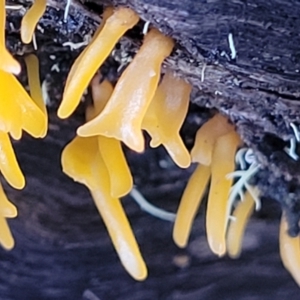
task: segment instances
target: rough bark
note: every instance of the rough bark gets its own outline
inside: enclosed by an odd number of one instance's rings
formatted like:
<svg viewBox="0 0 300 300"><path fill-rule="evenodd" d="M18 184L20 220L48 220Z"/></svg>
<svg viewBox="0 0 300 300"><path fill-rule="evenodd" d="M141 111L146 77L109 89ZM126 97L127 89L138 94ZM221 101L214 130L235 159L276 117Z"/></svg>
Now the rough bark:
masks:
<svg viewBox="0 0 300 300"><path fill-rule="evenodd" d="M59 159L62 148L75 135L75 129L82 120L82 106L70 120L60 122L54 115L61 97L63 82L72 62L80 50L74 51L62 46L67 41L80 42L98 26L103 2L109 5L109 1L85 1L72 3L67 23L63 23L64 2L49 0L47 12L39 24L44 31L37 30L38 54L41 64L42 80L47 79L51 98L50 131L46 140L37 141L27 138L16 144L17 154L27 179L27 187L21 193L5 188L19 209L19 218L10 221L17 245L11 252L0 251L0 299L220 299L281 299L298 296L298 289L280 263L277 242L279 207L268 202L279 201L290 213L291 234L298 233L300 182L300 162L290 158L284 150L294 133L288 123L300 125L298 80L300 68L300 58L298 53L300 21L300 2L281 0L262 1L186 0L179 1L163 0L113 0L113 4L130 6L142 16L139 28L129 32L103 68L106 75L114 82L119 75L117 68L136 52L141 43L140 30L146 20L177 41L176 48L164 64L164 68L169 68L193 84L192 107L182 132L188 146L192 146L195 130L211 115L211 109L216 109L227 115L236 126L247 146L253 149L262 168L255 180L261 189L265 200L265 209L254 219L246 238L244 255L237 262L213 257L206 248L202 221L195 224L195 231L187 250L177 250L171 239L172 225L146 215L127 197L124 202L150 271L149 279L143 283L136 283L126 275L114 253L105 229L87 191L61 173ZM182 171L170 164L166 170L161 168L158 161L167 159L164 150L148 150L141 157L127 151L137 187L154 203L174 212L190 171ZM22 60L22 55L33 52L32 46L23 46L19 40L19 23L24 11L9 11L7 31L8 46ZM232 60L228 39L231 32L237 52L236 58ZM57 63L61 72L51 71L52 66ZM26 74L23 72L21 80L26 84ZM49 55L56 55L54 60L49 59Z"/></svg>

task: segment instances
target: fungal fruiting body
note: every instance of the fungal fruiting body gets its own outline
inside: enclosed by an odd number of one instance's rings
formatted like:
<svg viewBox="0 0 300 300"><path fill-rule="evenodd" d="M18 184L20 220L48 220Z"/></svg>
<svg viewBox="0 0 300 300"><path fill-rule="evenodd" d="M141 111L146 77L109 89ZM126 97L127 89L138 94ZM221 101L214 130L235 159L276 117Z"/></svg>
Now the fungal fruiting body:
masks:
<svg viewBox="0 0 300 300"><path fill-rule="evenodd" d="M177 245L184 248L187 244L188 238L190 234L192 223L195 217L202 200L211 175L211 170L210 166L201 165L199 164L194 172L190 178L182 196L178 210L174 226L173 234L173 238Z"/></svg>
<svg viewBox="0 0 300 300"><path fill-rule="evenodd" d="M120 8L115 11L106 21L101 31L89 45L84 52L84 56L79 56L78 61L74 63L73 67L72 67L64 90L63 99L58 111L58 116L61 118L66 118L73 112L79 103L80 99L91 80L101 65L109 55L118 41L124 33L135 25L139 19L135 12L126 8Z"/></svg>
<svg viewBox="0 0 300 300"><path fill-rule="evenodd" d="M151 147L156 147L162 144L166 149L176 164L184 169L189 166L191 162L190 155L179 134L180 129L187 114L191 89L191 86L183 80L174 76L171 72L167 72L164 76L161 83L158 87L142 122L142 128L148 132L152 139L150 143Z"/></svg>
<svg viewBox="0 0 300 300"><path fill-rule="evenodd" d="M280 249L280 253L281 259L285 268L289 271L298 285L300 286L300 241L299 236L295 237L289 236L288 231L288 225L285 213L283 213L281 218L279 238Z"/></svg>
<svg viewBox="0 0 300 300"><path fill-rule="evenodd" d="M9 86L9 89L0 89L0 96L1 109L0 116L0 129L4 132L10 133L13 138L20 139L22 130L37 138L43 137L45 130L45 118L46 116L30 97L16 78L11 74L0 70L0 82L5 86Z"/></svg>
<svg viewBox="0 0 300 300"><path fill-rule="evenodd" d="M0 70L11 73L15 74L19 74L21 70L21 67L18 61L15 60L11 54L7 51L5 43L5 29L6 15L5 4L5 0L0 0L0 58L1 56Z"/></svg>
<svg viewBox="0 0 300 300"><path fill-rule="evenodd" d="M28 81L31 98L43 113L44 117L43 119L44 121L44 127L41 131L41 137L45 137L47 133L48 125L48 118L46 106L44 102L44 101L41 88L41 84L39 74L39 63L38 59L35 55L31 54L27 56L26 55L25 60L27 71Z"/></svg>
<svg viewBox="0 0 300 300"><path fill-rule="evenodd" d="M146 278L147 274L147 270L128 220L119 199L114 195L126 192L122 184L124 169L129 171L119 141L104 137L90 137L84 138L80 137L76 137L71 143L67 145L62 154L62 161L63 171L75 180L87 186L90 191L99 212L103 219L115 248L123 265L132 277L138 280L142 280ZM92 84L95 112L91 106L86 115L91 118L106 102L105 98L110 96L110 87L105 80L101 85L94 80ZM130 181L131 175L125 172L125 186L128 190L128 180L127 175ZM129 191L132 186L132 180L129 184ZM114 154L118 160L113 161ZM96 75L96 80L100 79Z"/></svg>
<svg viewBox="0 0 300 300"><path fill-rule="evenodd" d="M33 38L34 32L35 29L38 22L43 15L46 9L47 0L34 0L32 5L31 7L22 18L21 27L21 39L23 43L27 44L31 42Z"/></svg>
<svg viewBox="0 0 300 300"><path fill-rule="evenodd" d="M0 171L3 176L11 186L17 189L22 189L25 185L25 178L20 168L11 143L10 136L14 139L18 140L21 138L23 130L35 137L41 137L45 136L47 129L47 123L46 110L42 108L41 104L36 104L28 94L13 74L19 74L21 70L20 64L11 55L7 50L5 44L5 24L6 18L5 1L0 0L0 55L1 59L0 66L0 81L1 85L0 92L0 104L1 108L0 115ZM17 214L17 209L10 203L6 197L2 186L0 186L0 242L5 249L11 249L14 245L14 241L5 218L14 218ZM37 76L33 77L29 76L30 86L34 86L33 91L35 97L38 93L39 80ZM38 71L38 67L35 60L34 70L28 73L34 73Z"/></svg>
<svg viewBox="0 0 300 300"><path fill-rule="evenodd" d="M226 252L226 229L227 221L226 216L227 202L230 190L232 184L232 180L225 179L227 174L234 171L235 167L234 157L238 147L241 143L241 141L238 135L234 130L218 138L213 152L211 168L212 172L211 184L209 192L206 217L206 227L208 243L213 252L220 256L224 255Z"/></svg>
<svg viewBox="0 0 300 300"><path fill-rule="evenodd" d="M163 60L170 54L174 44L172 40L164 36L156 29L152 29L146 36L141 48L119 79L112 95L102 113L98 116L78 129L78 135L83 136L87 136L102 135L115 138L124 142L130 148L138 152L144 151L144 139L142 133L142 121L144 117L156 90L160 76L160 70Z"/></svg>
<svg viewBox="0 0 300 300"><path fill-rule="evenodd" d="M129 193L132 188L133 184L132 176L122 149L120 141L115 139L102 136L97 136L98 142L99 150L107 168L108 173L110 178L111 192L111 196L118 198L123 196ZM101 113L110 97L113 91L111 83L106 80L99 84L100 76L98 75L94 77L91 83L93 102L93 106L89 106L87 109L87 120L89 120Z"/></svg>
<svg viewBox="0 0 300 300"><path fill-rule="evenodd" d="M17 215L17 210L15 206L8 200L5 194L2 186L0 182L0 243L4 249L9 250L13 248L14 244L14 240L6 220L6 218L15 218Z"/></svg>
<svg viewBox="0 0 300 300"><path fill-rule="evenodd" d="M192 161L199 163L190 179L182 197L178 211L173 231L173 237L176 243L181 247L185 247L190 233L192 222L195 216L209 181L211 179L206 217L207 240L212 251L220 256L225 253L226 217L226 205L231 183L225 177L228 172L234 170L234 160L235 152L240 142L239 138L235 131L233 126L229 124L227 119L221 115L217 114L201 127L196 134L195 143L191 153ZM185 219L190 220L185 223Z"/></svg>
<svg viewBox="0 0 300 300"><path fill-rule="evenodd" d="M228 227L228 230L226 238L227 250L228 255L232 258L237 258L240 256L242 245L242 241L244 234L245 228L250 217L254 210L255 202L253 198L249 192L246 192L243 200L239 201L234 211Z"/></svg>
<svg viewBox="0 0 300 300"><path fill-rule="evenodd" d="M212 160L213 149L218 138L223 135L233 130L234 130L232 126L225 117L220 114L216 114L216 115L203 125L197 132L195 139L195 144L191 152L192 162L196 162L205 165L210 165Z"/></svg>

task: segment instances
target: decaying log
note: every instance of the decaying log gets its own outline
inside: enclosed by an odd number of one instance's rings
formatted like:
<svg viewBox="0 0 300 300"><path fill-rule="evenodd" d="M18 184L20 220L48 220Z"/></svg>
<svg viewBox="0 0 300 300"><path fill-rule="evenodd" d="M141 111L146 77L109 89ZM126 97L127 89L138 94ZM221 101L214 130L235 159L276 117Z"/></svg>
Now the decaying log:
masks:
<svg viewBox="0 0 300 300"><path fill-rule="evenodd" d="M19 217L9 221L16 240L16 247L10 253L0 249L0 298L4 300L27 299L198 299L283 299L298 296L298 289L279 261L277 231L280 208L274 201L278 201L289 212L291 233L295 235L299 232L300 162L288 156L285 150L294 134L290 123L296 124L300 131L300 97L298 84L300 68L299 43L300 17L300 2L283 0L227 0L180 0L113 0L112 4L130 6L142 17L137 29L130 31L121 41L102 70L114 82L141 44L143 23L148 22L176 40L176 48L163 65L193 84L192 106L182 133L187 145L191 148L195 131L216 109L227 115L236 126L246 145L253 149L262 169L253 180L261 189L264 199L264 210L252 220L246 237L245 250L240 260L219 259L210 254L206 246L202 212L196 225L187 250L179 250L171 240L172 224L154 218L145 213L128 197L123 201L149 268L150 277L143 283L134 282L121 267L87 190L61 173L60 154L65 144L74 137L76 128L82 121L84 103L70 120L62 121L57 119L56 110L61 98L63 84L70 66L82 48L71 51L66 42L80 43L92 34L99 24L103 5L110 5L108 0L72 1L66 24L63 20L65 1L49 0L47 10L36 32L38 47L36 53L40 59L42 80L47 83L50 100L50 129L47 138L37 141L27 137L14 145L27 181L25 191L17 192L5 186L10 199L19 207ZM164 150L148 150L140 156L126 150L138 189L153 203L174 212L191 170L180 170L170 163L164 170L158 162L167 160ZM7 34L7 46L23 62L22 55L34 52L32 45L22 46L19 37L19 23L25 9L8 11ZM30 3L21 0L6 2L23 4L26 9ZM26 74L22 72L21 81L26 85Z"/></svg>

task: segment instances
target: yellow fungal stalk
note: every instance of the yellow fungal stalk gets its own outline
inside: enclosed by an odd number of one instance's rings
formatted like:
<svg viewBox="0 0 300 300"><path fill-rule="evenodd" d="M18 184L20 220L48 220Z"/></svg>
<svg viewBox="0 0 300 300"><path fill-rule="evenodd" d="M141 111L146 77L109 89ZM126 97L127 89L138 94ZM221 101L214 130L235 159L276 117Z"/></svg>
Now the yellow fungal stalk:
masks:
<svg viewBox="0 0 300 300"><path fill-rule="evenodd" d="M34 0L33 4L23 17L22 19L21 26L21 39L23 43L27 44L31 42L33 37L34 31L38 22L43 15L46 9L47 0Z"/></svg>
<svg viewBox="0 0 300 300"><path fill-rule="evenodd" d="M190 233L193 221L195 217L204 195L210 176L211 171L209 166L205 166L199 164L189 180L182 197L180 203L177 213L173 231L173 238L176 243L179 247L186 247L187 243Z"/></svg>
<svg viewBox="0 0 300 300"><path fill-rule="evenodd" d="M19 63L13 58L11 54L7 51L5 43L5 29L6 15L5 4L5 0L0 0L0 59L1 57L0 66L0 70L4 71L9 73L18 74L21 72L21 67ZM1 85L3 84L1 80L0 79Z"/></svg>
<svg viewBox="0 0 300 300"><path fill-rule="evenodd" d="M8 200L6 196L1 183L0 184L0 215L5 217L6 218L15 218L17 215L17 210L15 206ZM0 231L1 233L1 229Z"/></svg>
<svg viewBox="0 0 300 300"><path fill-rule="evenodd" d="M132 277L138 280L142 280L146 278L147 274L147 270L125 213L122 207L119 199L111 196L111 189L108 171L99 151L97 137L86 138L76 137L71 143L67 145L62 154L62 161L63 171L75 180L87 186L91 193L101 216L108 230L113 243L123 265Z"/></svg>
<svg viewBox="0 0 300 300"><path fill-rule="evenodd" d="M7 250L9 250L13 248L14 244L14 240L10 230L7 223L6 218L15 218L17 215L17 210L15 206L8 200L5 194L2 186L0 182L0 244Z"/></svg>
<svg viewBox="0 0 300 300"><path fill-rule="evenodd" d="M234 130L234 127L229 123L227 118L218 113L212 118L203 125L197 132L195 140L195 144L191 152L192 162L197 162L206 165L210 165L212 161L212 155L215 144L217 139L221 136L229 132Z"/></svg>
<svg viewBox="0 0 300 300"><path fill-rule="evenodd" d="M127 8L119 8L107 19L103 28L100 33L96 33L96 37L84 51L84 55L80 56L71 69L64 92L63 99L58 111L58 116L61 118L67 118L75 109L79 103L84 91L99 68L111 52L118 41L126 31L133 27L138 21L139 19L135 12Z"/></svg>
<svg viewBox="0 0 300 300"><path fill-rule="evenodd" d="M188 110L190 91L191 93L191 86L183 80L175 77L172 73L168 72L164 76L162 81L158 88L143 120L142 127L144 129L149 133L152 139L150 143L151 147L156 147L161 144L165 147L172 158L177 165L183 168L189 167L191 160L189 153L184 144L179 134L180 129L186 116Z"/></svg>
<svg viewBox="0 0 300 300"><path fill-rule="evenodd" d="M242 143L238 135L234 130L218 138L215 144L212 156L211 170L212 174L211 183L207 207L206 220L206 229L208 242L211 249L214 253L220 256L224 255L226 252L226 242L225 235L226 237L227 214L227 202L231 185L232 185L232 180L226 179L226 175L234 171L235 167L235 154L239 145Z"/></svg>
<svg viewBox="0 0 300 300"><path fill-rule="evenodd" d="M10 185L17 189L22 189L25 185L25 179L20 169L17 161L15 155L14 151L12 147L11 142L7 133L0 131L0 170L3 175Z"/></svg>
<svg viewBox="0 0 300 300"><path fill-rule="evenodd" d="M144 149L144 140L141 129L143 119L157 87L160 76L161 65L164 59L170 54L174 44L170 38L163 36L157 29L152 29L146 36L143 45L130 64L123 73L119 80L109 101L102 113L97 117L78 129L78 135L83 136L103 135L109 137L113 137L124 142L130 148L141 153Z"/></svg>
<svg viewBox="0 0 300 300"><path fill-rule="evenodd" d="M280 253L281 259L285 268L289 271L298 285L300 287L300 240L299 236L295 237L290 237L288 233L288 225L286 217L284 212L281 219L279 239L280 249Z"/></svg>
<svg viewBox="0 0 300 300"><path fill-rule="evenodd" d="M78 67L82 66L82 65L81 61L86 59L86 53L90 47L92 47L93 44L102 30L108 18L113 15L114 9L113 11L113 7L107 7L104 11L102 17L102 21L100 25L94 34L89 46L86 47L80 54L77 58L72 67L68 75L68 77L65 85L65 89L66 91L69 84L73 79L74 75L76 76L74 77L78 76Z"/></svg>
<svg viewBox="0 0 300 300"><path fill-rule="evenodd" d="M227 249L228 255L232 258L238 258L241 253L242 243L245 230L247 223L254 210L255 202L251 194L247 191L244 196L244 199L239 201L233 213L232 218L230 221L226 238L227 242Z"/></svg>
<svg viewBox="0 0 300 300"><path fill-rule="evenodd" d="M98 136L98 140L99 150L107 168L110 177L111 193L112 197L118 198L123 196L129 193L132 188L133 184L133 180L122 149L120 141L113 138L109 138L102 136ZM91 83L94 107L88 107L87 112L87 120L89 120L97 115L102 111L111 95L113 91L112 85L106 80L99 84L100 76L98 75L94 77Z"/></svg>
<svg viewBox="0 0 300 300"><path fill-rule="evenodd" d="M8 225L5 217L4 217L0 215L0 243L4 249L9 250L11 250L14 246L14 240Z"/></svg>
<svg viewBox="0 0 300 300"><path fill-rule="evenodd" d="M25 60L27 71L28 81L30 93L32 99L43 113L45 117L44 118L44 128L42 132L41 133L41 137L45 137L47 133L48 125L48 118L46 106L44 101L43 98L41 87L39 72L39 63L38 59L35 55L31 54L27 56L26 55Z"/></svg>
<svg viewBox="0 0 300 300"><path fill-rule="evenodd" d="M1 108L0 115L0 131L10 133L13 138L20 140L22 129L34 137L43 137L45 129L45 115L33 101L16 78L11 74L0 70L0 83L11 88L4 89L0 89L0 104Z"/></svg>

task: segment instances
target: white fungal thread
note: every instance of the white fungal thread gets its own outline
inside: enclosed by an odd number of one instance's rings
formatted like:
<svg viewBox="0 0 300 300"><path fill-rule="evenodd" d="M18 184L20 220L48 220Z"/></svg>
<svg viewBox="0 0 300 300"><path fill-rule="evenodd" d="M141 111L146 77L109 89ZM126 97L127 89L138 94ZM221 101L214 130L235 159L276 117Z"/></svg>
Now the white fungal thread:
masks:
<svg viewBox="0 0 300 300"><path fill-rule="evenodd" d="M33 42L33 46L34 50L37 50L38 48L36 37L35 33L33 33L32 42Z"/></svg>
<svg viewBox="0 0 300 300"><path fill-rule="evenodd" d="M290 145L289 147L285 147L284 150L293 160L298 161L299 157L296 152L297 142L296 138L294 137L293 136L290 140Z"/></svg>
<svg viewBox="0 0 300 300"><path fill-rule="evenodd" d="M229 33L228 35L228 39L229 47L231 51L231 58L232 60L236 58L236 54L237 54L233 39L233 37L232 33Z"/></svg>
<svg viewBox="0 0 300 300"><path fill-rule="evenodd" d="M55 71L58 73L60 72L59 64L57 63L53 65L52 64L51 70L52 72Z"/></svg>
<svg viewBox="0 0 300 300"><path fill-rule="evenodd" d="M14 5L13 4L11 5L5 5L5 9L8 10L20 10L24 8L22 5L16 5L18 4Z"/></svg>
<svg viewBox="0 0 300 300"><path fill-rule="evenodd" d="M299 131L297 127L294 123L290 122L292 123L289 124L290 126L293 130L295 137L298 143L299 141L300 143L300 135Z"/></svg>
<svg viewBox="0 0 300 300"><path fill-rule="evenodd" d="M150 22L148 21L146 22L145 22L142 33L144 34L142 35L146 35L148 33Z"/></svg>
<svg viewBox="0 0 300 300"><path fill-rule="evenodd" d="M160 219L167 221L174 222L176 217L176 214L168 212L153 205L148 202L139 191L135 188L133 188L130 193L131 197L135 200L138 205L140 206L141 210L145 211L150 214Z"/></svg>
<svg viewBox="0 0 300 300"><path fill-rule="evenodd" d="M239 177L236 183L231 187L227 204L227 220L229 220L233 205L238 197L242 202L244 199L244 188L250 193L253 198L255 202L255 207L258 211L261 207L261 202L259 196L259 191L256 187L251 185L248 183L251 177L252 177L260 170L260 165L256 162L254 154L252 149L248 148L241 148L236 154L235 161L240 167L240 169L226 175L226 178L229 179Z"/></svg>
<svg viewBox="0 0 300 300"><path fill-rule="evenodd" d="M64 13L64 20L63 18L64 22L67 22L67 19L69 12L70 7L72 0L67 0L67 1Z"/></svg>
<svg viewBox="0 0 300 300"><path fill-rule="evenodd" d="M50 102L50 98L48 90L48 84L46 80L45 79L42 83L42 87L41 88L42 90L42 94L43 100L46 106L49 106L51 101Z"/></svg>

